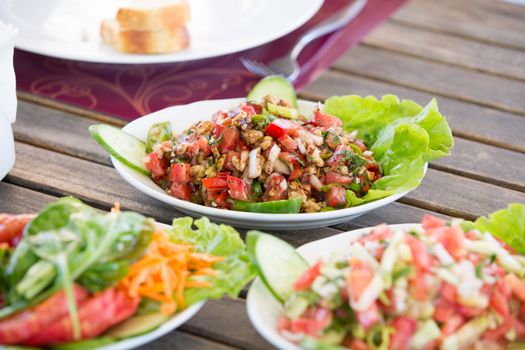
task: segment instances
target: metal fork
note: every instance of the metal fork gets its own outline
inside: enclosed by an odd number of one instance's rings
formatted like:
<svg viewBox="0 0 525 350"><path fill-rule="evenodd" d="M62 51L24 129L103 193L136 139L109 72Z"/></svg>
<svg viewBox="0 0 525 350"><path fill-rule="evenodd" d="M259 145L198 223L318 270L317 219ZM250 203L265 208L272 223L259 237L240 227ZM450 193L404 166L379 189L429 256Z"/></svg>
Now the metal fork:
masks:
<svg viewBox="0 0 525 350"><path fill-rule="evenodd" d="M262 77L277 74L285 77L292 82L299 77L300 69L297 59L302 49L314 40L322 36L341 28L350 22L360 13L367 3L367 0L356 0L350 6L326 19L308 31L301 35L294 45L290 52L265 64L245 57L240 58L242 65L249 71Z"/></svg>

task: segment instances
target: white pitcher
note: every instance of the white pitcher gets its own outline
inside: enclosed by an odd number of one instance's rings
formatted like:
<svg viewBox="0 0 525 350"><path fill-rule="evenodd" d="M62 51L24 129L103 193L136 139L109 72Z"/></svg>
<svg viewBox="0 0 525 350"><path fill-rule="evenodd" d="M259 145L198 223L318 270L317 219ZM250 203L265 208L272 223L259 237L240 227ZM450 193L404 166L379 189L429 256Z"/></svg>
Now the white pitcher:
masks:
<svg viewBox="0 0 525 350"><path fill-rule="evenodd" d="M13 134L11 124L15 122L17 105L16 92L16 83L13 62L14 40L18 32L18 30L8 23L7 25L0 21L0 181L11 170L14 165L15 159L15 154Z"/></svg>

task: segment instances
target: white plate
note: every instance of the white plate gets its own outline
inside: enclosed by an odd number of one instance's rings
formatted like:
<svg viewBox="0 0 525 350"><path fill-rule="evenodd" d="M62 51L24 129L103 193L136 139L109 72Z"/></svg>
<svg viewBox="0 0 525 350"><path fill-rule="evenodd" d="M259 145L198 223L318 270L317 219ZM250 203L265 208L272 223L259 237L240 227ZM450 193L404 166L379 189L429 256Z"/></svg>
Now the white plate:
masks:
<svg viewBox="0 0 525 350"><path fill-rule="evenodd" d="M289 0L285 1L265 0L190 0L191 20L188 25L191 40L189 48L172 54L156 55L144 55L119 53L101 42L99 35L100 20L107 18L114 18L117 10L126 0L15 0L0 0L0 20L13 24L20 29L20 35L16 42L16 47L28 51L50 56L83 61L126 64L141 63L179 62L214 57L232 53L255 47L286 35L306 22L319 10L324 0Z"/></svg>
<svg viewBox="0 0 525 350"><path fill-rule="evenodd" d="M284 310L282 306L271 294L258 277L252 284L249 290L247 298L247 310L250 321L259 333L269 342L277 348L283 350L300 350L301 348L280 335L277 329L277 324L279 317L283 314ZM340 251L349 246L349 243L370 232L374 227L369 227L343 233L319 240L311 242L300 247L297 250L306 260L310 265L314 263L320 258L327 258L334 253ZM399 224L397 225L388 225L394 229L409 230L415 228L419 228L421 224Z"/></svg>
<svg viewBox="0 0 525 350"><path fill-rule="evenodd" d="M131 185L142 192L172 206L185 213L196 217L207 216L212 220L240 227L266 229L291 230L320 227L332 225L350 220L370 211L390 203L406 195L409 191L389 196L385 198L355 207L325 212L292 214L268 214L244 212L220 209L205 206L178 199L167 194L148 177L137 172L124 165L112 157L113 164L121 176ZM146 139L149 128L155 123L166 121L171 121L173 132L180 133L198 121L208 119L218 110L227 110L237 103L243 102L245 98L202 101L186 105L169 107L140 118L126 125L123 130L142 140ZM312 102L299 100L298 104L299 110L306 115L310 115L317 104Z"/></svg>

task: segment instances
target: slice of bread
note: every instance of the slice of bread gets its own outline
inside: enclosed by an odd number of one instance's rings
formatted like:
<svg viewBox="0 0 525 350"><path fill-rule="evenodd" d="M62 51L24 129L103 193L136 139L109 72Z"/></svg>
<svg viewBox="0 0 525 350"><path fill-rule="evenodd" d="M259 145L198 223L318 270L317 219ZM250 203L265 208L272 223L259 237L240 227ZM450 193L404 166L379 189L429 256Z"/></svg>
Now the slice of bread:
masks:
<svg viewBox="0 0 525 350"><path fill-rule="evenodd" d="M101 21L101 35L104 42L119 51L126 53L157 54L174 52L182 49L188 47L189 43L189 36L185 27L179 27L167 29L149 30L143 30L123 29L116 20L110 19Z"/></svg>
<svg viewBox="0 0 525 350"><path fill-rule="evenodd" d="M119 24L121 29L142 30L154 30L178 28L186 25L190 18L190 12L187 0L150 0L146 1L137 1L131 2L127 5L120 8L117 13L116 19Z"/></svg>

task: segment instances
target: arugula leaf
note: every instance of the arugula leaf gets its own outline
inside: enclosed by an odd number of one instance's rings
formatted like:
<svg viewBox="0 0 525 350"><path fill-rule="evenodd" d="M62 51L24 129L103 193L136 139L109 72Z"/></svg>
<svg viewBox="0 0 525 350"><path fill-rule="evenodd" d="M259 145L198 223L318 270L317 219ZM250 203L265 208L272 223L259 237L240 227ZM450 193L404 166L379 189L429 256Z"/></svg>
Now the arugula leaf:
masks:
<svg viewBox="0 0 525 350"><path fill-rule="evenodd" d="M223 261L215 264L214 268L220 272L215 276L206 276L205 278L211 283L212 287L208 288L187 288L185 291L185 297L187 306L204 299L217 299L226 294L232 297L237 297L242 288L255 276L255 269L250 260L245 249L245 245L238 232L230 226L221 224L221 225L212 223L205 217L194 221L188 217L175 219L173 222L173 227L171 234L174 240L181 242L186 242L195 246L195 251L225 257Z"/></svg>
<svg viewBox="0 0 525 350"><path fill-rule="evenodd" d="M521 254L525 254L525 205L520 203L512 203L506 208L494 212L487 217L480 217L474 222L467 222L464 227L477 229L481 232L488 232L494 236L499 238Z"/></svg>
<svg viewBox="0 0 525 350"><path fill-rule="evenodd" d="M351 191L347 191L347 206L354 206L382 198L387 196L416 188L420 183L425 171L425 163L450 154L450 150L453 146L452 133L444 116L439 113L436 101L432 100L424 108L415 102L408 100L399 100L395 95L384 95L380 101L372 96L362 97L354 95L330 97L325 103L324 112L342 119L344 129L348 131L358 130L358 134L367 144L382 167L383 177L374 183L370 191L362 197L358 197Z"/></svg>

